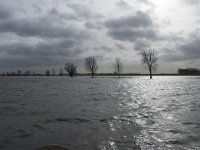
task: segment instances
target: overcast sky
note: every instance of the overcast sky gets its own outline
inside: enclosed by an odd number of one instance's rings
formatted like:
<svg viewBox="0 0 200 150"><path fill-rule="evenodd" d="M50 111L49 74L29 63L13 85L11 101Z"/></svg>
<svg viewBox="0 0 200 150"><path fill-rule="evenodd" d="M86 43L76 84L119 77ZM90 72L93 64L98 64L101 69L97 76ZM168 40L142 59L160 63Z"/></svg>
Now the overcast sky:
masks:
<svg viewBox="0 0 200 150"><path fill-rule="evenodd" d="M171 73L176 72L178 68L185 68L189 67L200 68L200 0L30 0L32 1L24 0L0 0L0 72L23 70L29 70L37 72L43 72L47 69L58 68L63 68L66 62L74 62L78 67L78 72L84 72L84 58L90 56L96 56L99 66L98 72L113 72L113 65L116 57L120 57L124 67L124 72L145 72L144 68L141 63L140 53L141 49L148 48L155 48L159 53L159 63L158 73Z"/></svg>

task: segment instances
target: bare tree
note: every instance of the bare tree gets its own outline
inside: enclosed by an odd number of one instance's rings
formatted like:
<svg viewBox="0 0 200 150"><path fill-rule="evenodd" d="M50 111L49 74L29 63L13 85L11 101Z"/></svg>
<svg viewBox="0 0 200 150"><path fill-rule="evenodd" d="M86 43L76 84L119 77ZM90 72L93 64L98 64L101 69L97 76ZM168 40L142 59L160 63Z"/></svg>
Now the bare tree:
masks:
<svg viewBox="0 0 200 150"><path fill-rule="evenodd" d="M96 58L94 57L88 57L86 58L85 59L85 66L86 70L90 72L92 76L93 78L95 74L95 72L96 72L98 68Z"/></svg>
<svg viewBox="0 0 200 150"><path fill-rule="evenodd" d="M22 75L22 71L20 70L18 70L17 73L18 76L21 76Z"/></svg>
<svg viewBox="0 0 200 150"><path fill-rule="evenodd" d="M76 72L76 70L77 66L72 63L66 63L65 65L65 69L72 78Z"/></svg>
<svg viewBox="0 0 200 150"><path fill-rule="evenodd" d="M62 76L63 76L63 69L61 67L59 70L59 75Z"/></svg>
<svg viewBox="0 0 200 150"><path fill-rule="evenodd" d="M50 71L47 69L45 72L46 76L50 76Z"/></svg>
<svg viewBox="0 0 200 150"><path fill-rule="evenodd" d="M11 75L14 76L17 74L14 72L12 72Z"/></svg>
<svg viewBox="0 0 200 150"><path fill-rule="evenodd" d="M120 58L116 58L115 64L114 67L115 72L118 76L119 78L120 76L120 75L123 71L123 66L120 60Z"/></svg>
<svg viewBox="0 0 200 150"><path fill-rule="evenodd" d="M56 74L56 72L54 68L52 70L52 75L55 76Z"/></svg>
<svg viewBox="0 0 200 150"><path fill-rule="evenodd" d="M25 73L25 76L30 76L31 74L31 73L28 69Z"/></svg>
<svg viewBox="0 0 200 150"><path fill-rule="evenodd" d="M158 61L157 54L158 54L156 50L152 49L146 49L141 52L142 59L142 63L145 65L145 69L148 69L150 74L150 79L152 79L152 73L156 71L157 67L157 59Z"/></svg>

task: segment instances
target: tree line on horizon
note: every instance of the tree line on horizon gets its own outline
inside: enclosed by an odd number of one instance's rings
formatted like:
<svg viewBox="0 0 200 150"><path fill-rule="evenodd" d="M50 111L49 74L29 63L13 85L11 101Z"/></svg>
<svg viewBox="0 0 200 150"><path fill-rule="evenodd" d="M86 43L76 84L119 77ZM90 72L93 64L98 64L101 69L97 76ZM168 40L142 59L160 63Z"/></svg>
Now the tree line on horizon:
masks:
<svg viewBox="0 0 200 150"><path fill-rule="evenodd" d="M63 76L65 75L64 70L67 72L70 77L74 77L77 73L77 65L71 62L67 62L65 65L64 69L62 68L59 69L59 73L57 75L55 69L51 69L53 70L51 71L47 69L44 74L34 73L35 72L31 73L28 69L26 72L22 73L22 71L18 70L17 73L13 72L9 73L4 73L1 75L6 76L38 76L42 75L49 76L57 76L55 75ZM141 57L141 61L142 63L149 72L150 79L152 79L152 75L156 70L158 65L157 64L158 57L157 56L157 51L153 49L145 49L140 53ZM98 66L97 61L95 57L86 57L85 60L85 67L86 71L90 74L92 78L94 77L98 69ZM114 70L114 74L118 76L119 78L123 71L123 65L119 57L115 59Z"/></svg>

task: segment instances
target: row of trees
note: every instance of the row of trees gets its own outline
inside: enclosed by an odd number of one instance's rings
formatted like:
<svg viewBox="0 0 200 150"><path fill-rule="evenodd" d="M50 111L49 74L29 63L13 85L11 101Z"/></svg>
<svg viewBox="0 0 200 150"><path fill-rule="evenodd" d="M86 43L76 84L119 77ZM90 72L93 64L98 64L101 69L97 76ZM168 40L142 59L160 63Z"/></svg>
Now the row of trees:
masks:
<svg viewBox="0 0 200 150"><path fill-rule="evenodd" d="M153 49L145 49L140 53L142 58L142 62L147 70L149 70L150 78L151 80L152 78L152 73L156 71L158 65L157 64L157 59L158 61L157 55L157 51L156 51ZM88 72L90 72L93 78L98 68L97 62L95 57L88 57L86 58L85 59L85 67ZM117 74L119 78L120 76L120 75L123 71L123 66L121 60L120 62L120 58L116 58L115 65L114 64L115 74ZM65 69L69 74L72 77L76 74L77 70L76 72L77 66L75 64L71 63L66 63L65 68Z"/></svg>
<svg viewBox="0 0 200 150"><path fill-rule="evenodd" d="M45 75L48 76L52 75L50 76L56 76L56 72L54 68L53 67L52 71L48 70L45 71ZM64 71L62 67L61 69L60 67L58 75L63 76L64 75Z"/></svg>
<svg viewBox="0 0 200 150"><path fill-rule="evenodd" d="M145 49L147 50L143 50L140 54L141 54L142 62L145 66L145 67L148 71L149 69L150 79L152 79L152 73L156 71L157 67L157 52L153 49ZM88 57L86 58L85 59L85 67L86 71L90 73L92 77L94 77L98 68L98 66L97 61L95 57ZM58 75L63 76L64 74L64 70L68 73L70 77L73 77L77 72L77 67L74 63L68 62L67 64L66 62L64 69L63 68L60 68L59 73ZM114 72L119 78L122 73L123 71L123 65L120 59L121 58L116 58L114 66ZM43 75L41 74L31 73L29 70L23 73L21 72L23 71L18 70L17 73L13 72L4 74L1 75L12 76L26 76ZM56 73L55 69L50 70L46 70L45 73L46 76L55 76L56 74Z"/></svg>
<svg viewBox="0 0 200 150"><path fill-rule="evenodd" d="M0 76L44 76L42 75L51 76L49 75L54 76L56 76L57 75L54 68L53 70L52 68L52 71L48 70L45 71L45 74L32 72L28 70L24 72L23 72L20 70L19 70L16 72L8 72L0 74ZM61 75L60 72L59 75Z"/></svg>
<svg viewBox="0 0 200 150"><path fill-rule="evenodd" d="M95 74L98 69L97 61L95 57L88 57L86 58L85 59L85 64L86 72L87 70L90 74L91 72L91 76L94 77ZM73 77L76 73L77 71L77 66L75 64L71 63L66 63L65 66L65 70L68 72L69 76Z"/></svg>

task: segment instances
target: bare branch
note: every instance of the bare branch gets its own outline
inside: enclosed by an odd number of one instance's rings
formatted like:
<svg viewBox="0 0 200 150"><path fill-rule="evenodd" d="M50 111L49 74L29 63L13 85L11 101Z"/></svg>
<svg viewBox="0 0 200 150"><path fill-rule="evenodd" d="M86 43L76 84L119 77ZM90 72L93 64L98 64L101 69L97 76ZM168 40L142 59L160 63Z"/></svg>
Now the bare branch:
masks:
<svg viewBox="0 0 200 150"><path fill-rule="evenodd" d="M65 69L69 74L72 78L76 72L76 70L77 66L72 63L66 63L65 65Z"/></svg>
<svg viewBox="0 0 200 150"><path fill-rule="evenodd" d="M145 69L148 69L150 73L150 80L152 77L152 72L155 72L157 69L157 65L158 67L157 63L158 57L157 59L157 54L158 54L156 50L152 49L144 49L141 53L142 59L143 60L141 60L144 65L145 65Z"/></svg>
<svg viewBox="0 0 200 150"><path fill-rule="evenodd" d="M87 71L91 73L92 77L94 77L94 75L98 68L96 58L94 57L88 57L86 58L85 59L85 67Z"/></svg>
<svg viewBox="0 0 200 150"><path fill-rule="evenodd" d="M123 71L123 66L120 60L120 58L116 58L114 69L115 69L115 73L120 77L120 75Z"/></svg>

